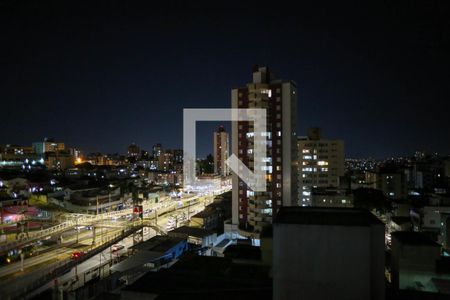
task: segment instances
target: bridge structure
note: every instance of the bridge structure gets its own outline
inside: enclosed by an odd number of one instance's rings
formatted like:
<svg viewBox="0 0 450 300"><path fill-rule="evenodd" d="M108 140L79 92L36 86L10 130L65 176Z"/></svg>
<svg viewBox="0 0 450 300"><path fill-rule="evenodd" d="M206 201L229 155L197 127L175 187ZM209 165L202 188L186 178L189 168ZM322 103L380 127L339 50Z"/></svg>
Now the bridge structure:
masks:
<svg viewBox="0 0 450 300"><path fill-rule="evenodd" d="M0 254L1 254L14 249L19 249L29 244L40 240L52 235L60 233L80 225L89 226L91 225L101 227L100 223L108 222L106 220L116 217L120 217L133 214L132 208L128 208L118 211L114 211L96 214L67 213L61 216L66 220L57 225L41 230L26 232L28 233L20 235L18 239L0 244ZM193 196L188 198L180 200L180 201L171 203L166 206L154 210L154 218L156 218L167 213L172 212L184 207L188 207L197 204L201 197L197 196ZM180 207L179 202L183 205ZM111 227L113 226L110 222Z"/></svg>
<svg viewBox="0 0 450 300"><path fill-rule="evenodd" d="M52 286L57 278L67 273L73 268L98 254L115 244L141 230L145 227L152 228L158 235L168 235L165 229L156 224L156 219L145 219L126 223L126 227L120 232L101 240L101 242L95 242L87 253L76 260L68 259L52 265L43 272L39 273L39 278L26 283L22 283L18 286L12 283L4 282L5 286L9 286L7 290L2 288L2 292L0 299L7 299L30 298L30 295L35 295Z"/></svg>

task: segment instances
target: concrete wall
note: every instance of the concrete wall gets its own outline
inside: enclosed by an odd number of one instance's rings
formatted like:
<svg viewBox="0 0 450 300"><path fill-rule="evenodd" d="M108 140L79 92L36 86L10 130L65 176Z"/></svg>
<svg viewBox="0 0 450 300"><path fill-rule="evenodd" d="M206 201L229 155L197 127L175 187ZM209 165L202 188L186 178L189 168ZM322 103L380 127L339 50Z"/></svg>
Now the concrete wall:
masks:
<svg viewBox="0 0 450 300"><path fill-rule="evenodd" d="M274 224L273 260L274 292L274 299L341 299L345 300L376 299L384 299L384 232L382 226L364 227L307 225L289 224Z"/></svg>

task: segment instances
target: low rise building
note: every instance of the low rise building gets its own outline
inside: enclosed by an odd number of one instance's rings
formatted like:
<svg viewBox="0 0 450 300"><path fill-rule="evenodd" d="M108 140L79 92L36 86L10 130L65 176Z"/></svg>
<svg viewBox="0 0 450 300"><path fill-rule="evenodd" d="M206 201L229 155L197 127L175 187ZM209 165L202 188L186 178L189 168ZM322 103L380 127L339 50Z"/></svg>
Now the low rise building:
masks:
<svg viewBox="0 0 450 300"><path fill-rule="evenodd" d="M350 208L353 207L353 196L351 191L345 189L331 188L313 188L311 192L311 206L316 207L346 207Z"/></svg>

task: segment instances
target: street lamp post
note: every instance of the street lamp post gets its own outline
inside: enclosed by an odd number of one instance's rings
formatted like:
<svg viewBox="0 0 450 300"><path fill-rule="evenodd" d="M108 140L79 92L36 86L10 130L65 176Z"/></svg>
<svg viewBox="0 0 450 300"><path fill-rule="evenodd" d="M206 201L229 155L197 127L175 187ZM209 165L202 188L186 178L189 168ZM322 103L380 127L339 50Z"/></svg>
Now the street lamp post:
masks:
<svg viewBox="0 0 450 300"><path fill-rule="evenodd" d="M78 245L79 239L79 229L78 222L78 218L75 214L76 221L75 219L76 223L76 242Z"/></svg>

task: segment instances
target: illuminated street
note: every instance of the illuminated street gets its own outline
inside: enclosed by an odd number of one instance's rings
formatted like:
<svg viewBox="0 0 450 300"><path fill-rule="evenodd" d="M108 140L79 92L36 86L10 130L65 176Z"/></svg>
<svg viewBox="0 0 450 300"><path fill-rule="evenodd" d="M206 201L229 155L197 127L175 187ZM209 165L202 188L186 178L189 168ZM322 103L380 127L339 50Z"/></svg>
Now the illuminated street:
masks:
<svg viewBox="0 0 450 300"><path fill-rule="evenodd" d="M95 247L105 244L110 244L111 239L121 234L123 230L149 222L153 225L159 227L159 233L150 227L144 227L144 240L164 231L171 230L187 222L188 217L204 209L212 200L213 196L198 196L192 195L179 200L173 200L169 197L165 197L163 201L153 205L145 206L143 210L147 210L142 221L130 221L133 216L130 210L119 211L112 216L98 216L90 222L88 221L80 222L77 228L69 228L55 235L62 236L63 242L53 246L44 246L41 241L36 242L36 249L31 257L24 259L23 266L19 260L0 267L0 288L3 294L12 293L39 278L43 273L47 273L66 262L75 260L72 257L73 253L88 253L92 248L95 234ZM109 263L110 260L127 253L127 248L133 245L132 237L126 237L118 243L125 247L118 251L113 251L109 248L81 263L77 268L77 272L97 267L101 264ZM75 267L71 271L60 278L61 282L71 280L75 274ZM48 236L42 240L47 241L52 236ZM70 219L70 213L64 217ZM173 220L180 220L177 225ZM156 215L158 215L158 219L156 223ZM79 217L78 213L74 215Z"/></svg>

